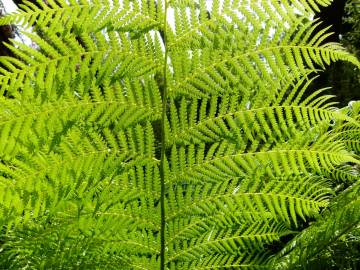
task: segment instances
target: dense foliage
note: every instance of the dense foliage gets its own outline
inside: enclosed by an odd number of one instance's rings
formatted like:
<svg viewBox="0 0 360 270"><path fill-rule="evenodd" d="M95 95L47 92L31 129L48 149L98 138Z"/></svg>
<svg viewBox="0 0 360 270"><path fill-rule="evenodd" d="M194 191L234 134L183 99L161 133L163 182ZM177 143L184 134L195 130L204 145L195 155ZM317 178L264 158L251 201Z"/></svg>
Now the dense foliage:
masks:
<svg viewBox="0 0 360 270"><path fill-rule="evenodd" d="M346 14L344 17L344 23L348 24L350 29L346 32L342 39L345 44L355 55L359 56L360 54L360 1L358 0L350 0L347 2L346 9L345 7Z"/></svg>
<svg viewBox="0 0 360 270"><path fill-rule="evenodd" d="M257 1L225 0L190 0L56 1L48 0L34 4L26 1L19 12L0 19L0 25L19 24L33 28L26 34L37 46L31 47L15 41L8 47L15 56L0 56L0 212L1 234L0 267L6 269L253 269L265 268L290 269L316 263L316 256L328 245L358 226L360 127L359 102L351 102L347 108L338 109L331 96L322 94L326 89L306 93L316 74L332 61L345 60L360 68L360 62L336 43L326 43L327 29L319 30L319 22L310 19L321 5L331 4L329 0L261 0Z"/></svg>

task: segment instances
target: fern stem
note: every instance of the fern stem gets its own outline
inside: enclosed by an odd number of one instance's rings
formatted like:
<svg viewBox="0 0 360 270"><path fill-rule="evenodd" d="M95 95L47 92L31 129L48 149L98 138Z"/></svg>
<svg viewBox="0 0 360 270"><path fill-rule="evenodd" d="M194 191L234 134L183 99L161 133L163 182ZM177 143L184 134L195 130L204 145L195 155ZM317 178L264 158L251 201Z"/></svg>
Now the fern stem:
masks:
<svg viewBox="0 0 360 270"><path fill-rule="evenodd" d="M168 56L167 43L167 7L168 5L167 0L165 0L164 11L164 22L163 20L164 28L164 51L163 76L164 80L162 102L162 107L161 130L161 157L160 166L161 188L160 202L161 210L161 217L160 240L161 245L160 250L160 270L165 270L165 165L166 155L165 151L166 133L165 120L166 122L167 98L167 60Z"/></svg>

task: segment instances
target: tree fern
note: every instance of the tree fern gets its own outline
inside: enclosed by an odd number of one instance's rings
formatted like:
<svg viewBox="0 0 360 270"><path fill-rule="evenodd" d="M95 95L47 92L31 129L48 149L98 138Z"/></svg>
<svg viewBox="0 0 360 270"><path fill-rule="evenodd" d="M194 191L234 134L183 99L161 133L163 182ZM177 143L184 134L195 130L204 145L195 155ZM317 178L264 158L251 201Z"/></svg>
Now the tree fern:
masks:
<svg viewBox="0 0 360 270"><path fill-rule="evenodd" d="M282 1L198 0L157 1L141 0L107 1L61 1L26 2L18 12L0 19L0 24L19 23L34 30L25 33L37 46L30 47L15 41L7 45L16 57L0 57L1 110L0 115L0 177L1 267L8 269L231 269L283 267L281 254L274 258L274 246L295 235L294 243L308 233L300 231L330 203L336 185L354 183L358 181L359 147L359 105L355 102L347 109L337 109L332 96L323 95L324 88L309 94L307 89L317 73L332 61L344 60L360 66L359 61L337 44L325 42L330 33L312 18L319 7L329 5L331 1L303 0Z"/></svg>

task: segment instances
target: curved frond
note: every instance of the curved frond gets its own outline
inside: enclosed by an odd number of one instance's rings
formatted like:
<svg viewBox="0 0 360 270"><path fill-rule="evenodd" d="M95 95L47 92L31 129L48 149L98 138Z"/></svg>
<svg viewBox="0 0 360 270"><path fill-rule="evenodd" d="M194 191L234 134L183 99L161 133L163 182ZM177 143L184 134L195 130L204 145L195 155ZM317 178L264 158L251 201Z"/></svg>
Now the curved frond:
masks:
<svg viewBox="0 0 360 270"><path fill-rule="evenodd" d="M301 269L312 261L324 250L341 237L347 234L358 227L360 222L359 211L360 204L359 195L359 185L355 184L338 197L323 214L321 218L313 225L302 232L285 246L283 250L277 255L275 262L274 269Z"/></svg>
<svg viewBox="0 0 360 270"><path fill-rule="evenodd" d="M124 31L141 31L146 29L158 27L161 23L162 13L163 9L154 2L149 0L148 5L142 5L137 1L125 0L120 2L107 0L93 1L70 1L58 0L45 2L39 1L33 2L29 1L25 1L20 6L22 8L15 13L0 19L0 25L6 25L10 23L20 24L27 27L31 26L35 28L47 29L51 31L62 32L70 29L77 33L86 32L97 32L105 28L110 28Z"/></svg>

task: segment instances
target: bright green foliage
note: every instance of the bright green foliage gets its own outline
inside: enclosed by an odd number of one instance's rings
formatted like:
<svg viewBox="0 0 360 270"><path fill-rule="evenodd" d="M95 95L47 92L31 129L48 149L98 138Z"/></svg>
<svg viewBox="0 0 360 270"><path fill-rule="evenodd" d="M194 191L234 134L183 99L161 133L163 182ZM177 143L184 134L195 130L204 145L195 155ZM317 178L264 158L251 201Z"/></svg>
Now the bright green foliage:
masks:
<svg viewBox="0 0 360 270"><path fill-rule="evenodd" d="M39 0L39 7L27 1L22 11L1 19L0 24L17 23L32 27L37 34L26 33L37 45L36 49L17 42L9 47L18 58L0 57L0 87L2 95L0 117L0 221L2 226L0 260L1 267L7 269L257 269L272 268L273 246L286 237L295 235L327 205L334 193L333 188L340 182L354 183L358 181L359 147L360 127L357 102L352 108L340 110L320 90L305 97L304 93L317 72L333 61L346 60L360 67L358 60L337 44L323 43L328 34L327 29L319 30L317 21L309 21L319 6L331 4L326 0L195 1L191 0L156 1L150 0L96 1L47 1L47 5Z"/></svg>
<svg viewBox="0 0 360 270"><path fill-rule="evenodd" d="M344 185L350 187L340 194L322 214L318 221L302 232L286 245L282 251L274 259L275 264L273 268L278 269L355 269L359 266L360 226L360 219L359 212L360 206L359 193L360 189L359 184L358 169L354 166L343 166L341 170L337 170L330 176L334 179L337 179L340 183L337 187L338 191L342 189ZM353 129L349 123L341 124L332 131L336 133L338 138L342 137L348 149L360 154L358 127ZM359 121L360 113L360 102L351 102L344 112L350 115Z"/></svg>
<svg viewBox="0 0 360 270"><path fill-rule="evenodd" d="M321 219L315 224L306 229L291 241L282 251L278 256L283 258L277 261L273 269L324 269L325 265L324 261L321 260L321 252L340 239L347 236L350 232L358 230L359 224L360 194L359 183L356 183L337 198L333 204L326 211ZM347 261L346 264L351 266L353 263L353 268L349 269L356 269L355 262ZM317 265L317 257L320 257L320 261L324 264ZM351 244L351 239L347 239L348 244ZM359 258L350 258L354 260ZM360 240L355 238L358 242ZM347 269L343 267L340 269ZM332 264L327 267L333 266Z"/></svg>

